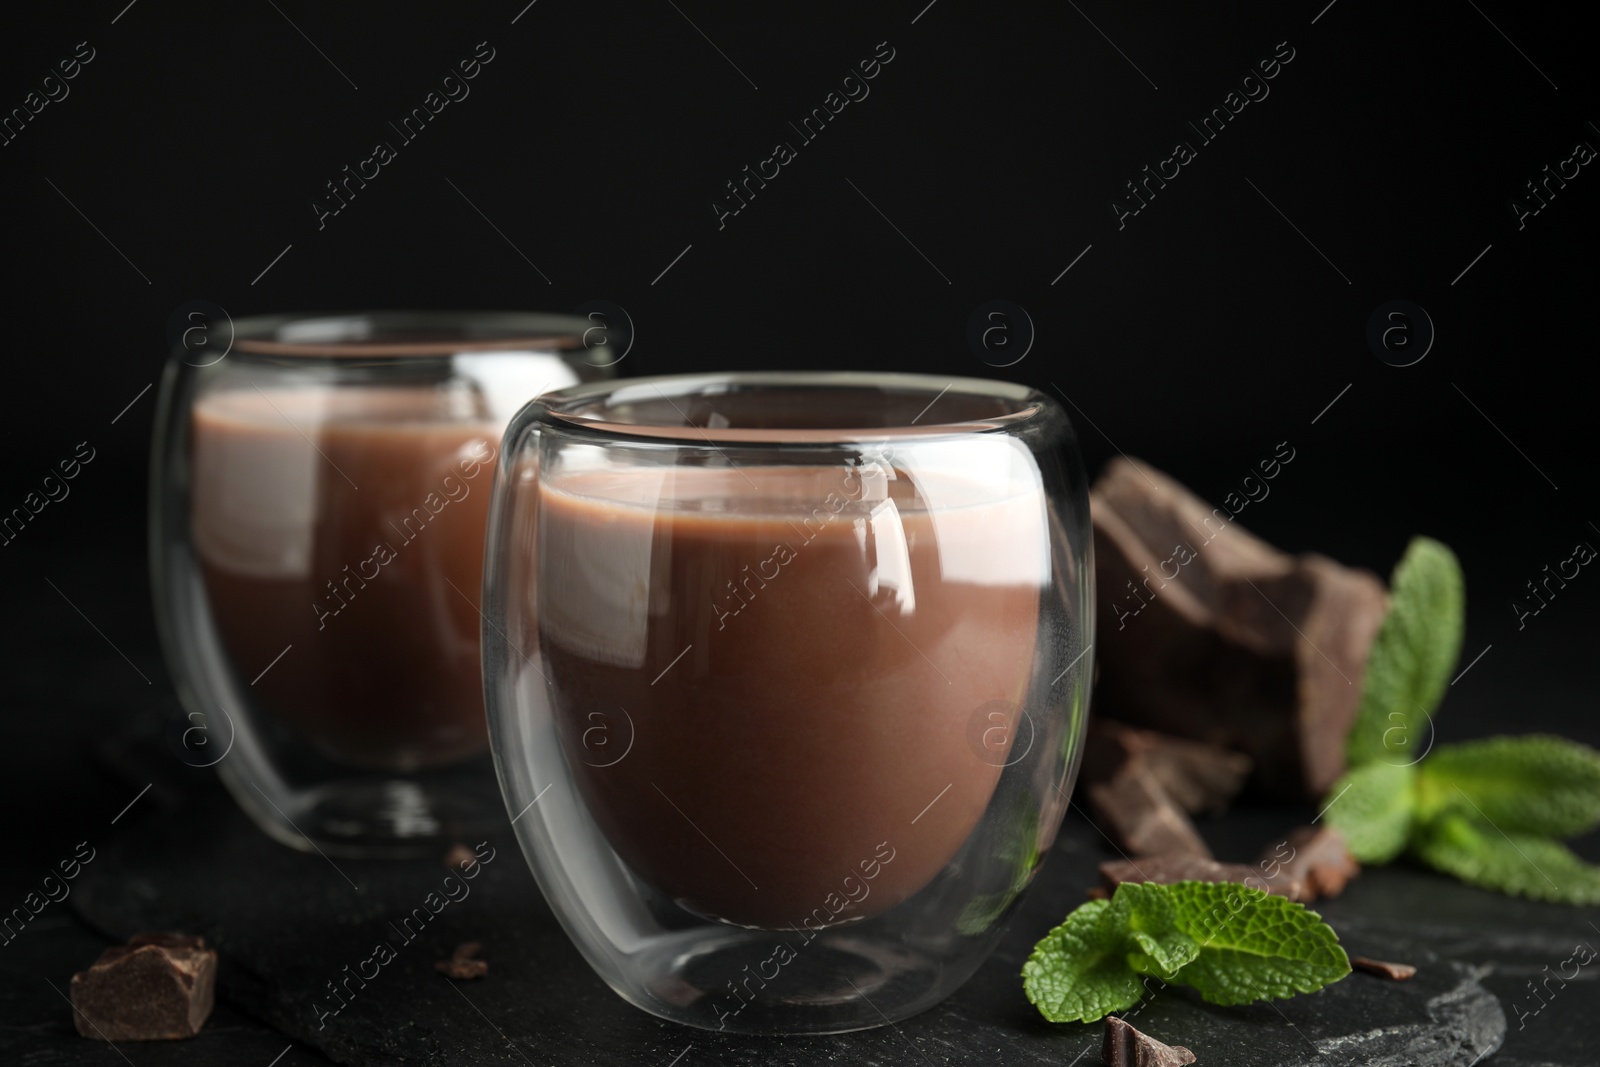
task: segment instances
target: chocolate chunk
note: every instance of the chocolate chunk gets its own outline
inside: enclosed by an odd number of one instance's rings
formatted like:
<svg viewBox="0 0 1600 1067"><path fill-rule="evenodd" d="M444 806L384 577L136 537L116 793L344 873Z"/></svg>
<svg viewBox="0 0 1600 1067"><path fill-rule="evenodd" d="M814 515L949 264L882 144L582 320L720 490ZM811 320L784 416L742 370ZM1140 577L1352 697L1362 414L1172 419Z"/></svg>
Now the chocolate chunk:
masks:
<svg viewBox="0 0 1600 1067"><path fill-rule="evenodd" d="M463 843L458 843L451 846L444 857L444 866L453 871L460 871L477 862L477 858L473 850Z"/></svg>
<svg viewBox="0 0 1600 1067"><path fill-rule="evenodd" d="M1281 875L1275 879L1267 879L1257 866L1221 863L1208 858L1180 852L1168 854L1142 857L1136 861L1124 860L1102 862L1099 869L1104 887L1110 892L1123 882L1148 882L1168 884L1184 881L1227 882L1237 883L1296 900L1295 894L1303 891L1299 884Z"/></svg>
<svg viewBox="0 0 1600 1067"><path fill-rule="evenodd" d="M70 991L76 1029L84 1037L112 1042L188 1038L198 1033L213 1008L217 954L200 937L166 933L137 934L126 945L107 948L88 969L72 975Z"/></svg>
<svg viewBox="0 0 1600 1067"><path fill-rule="evenodd" d="M1349 958L1353 969L1361 971L1394 981L1405 981L1414 976L1417 970L1415 966L1407 964L1383 961L1358 956Z"/></svg>
<svg viewBox="0 0 1600 1067"><path fill-rule="evenodd" d="M1090 785L1088 789L1089 800L1098 823L1124 852L1137 856L1175 852L1185 852L1201 856L1210 856L1210 851L1187 816L1165 791L1151 772L1139 764L1129 764L1107 782Z"/></svg>
<svg viewBox="0 0 1600 1067"><path fill-rule="evenodd" d="M1196 1062L1194 1054L1184 1046L1169 1046L1136 1029L1130 1024L1115 1016L1106 1016L1101 1056L1108 1067L1179 1067Z"/></svg>
<svg viewBox="0 0 1600 1067"><path fill-rule="evenodd" d="M488 962L474 958L481 950L481 943L476 941L459 944L449 960L443 960L435 962L435 969L449 977L461 980L475 979L486 975L488 971Z"/></svg>
<svg viewBox="0 0 1600 1067"><path fill-rule="evenodd" d="M1387 607L1386 589L1376 576L1315 555L1288 556L1250 534L1223 507L1213 509L1169 477L1144 464L1118 458L1110 463L1091 494L1097 579L1097 657L1102 668L1096 697L1098 714L1243 752L1254 760L1256 784L1268 795L1298 799L1319 798L1344 769L1344 738L1353 723L1369 649Z"/></svg>
<svg viewBox="0 0 1600 1067"><path fill-rule="evenodd" d="M1220 814L1242 787L1253 766L1249 756L1213 745L1144 729L1096 716L1091 720L1083 762L1084 781L1093 784L1111 779L1122 767L1135 762L1148 771L1179 806L1190 814Z"/></svg>
<svg viewBox="0 0 1600 1067"><path fill-rule="evenodd" d="M1360 873L1360 866L1350 853L1342 834L1335 828L1306 826L1294 830L1284 842L1270 847L1263 852L1259 865L1267 881L1285 879L1300 886L1300 895L1291 895L1290 899L1307 902L1321 898L1339 896L1349 880Z"/></svg>

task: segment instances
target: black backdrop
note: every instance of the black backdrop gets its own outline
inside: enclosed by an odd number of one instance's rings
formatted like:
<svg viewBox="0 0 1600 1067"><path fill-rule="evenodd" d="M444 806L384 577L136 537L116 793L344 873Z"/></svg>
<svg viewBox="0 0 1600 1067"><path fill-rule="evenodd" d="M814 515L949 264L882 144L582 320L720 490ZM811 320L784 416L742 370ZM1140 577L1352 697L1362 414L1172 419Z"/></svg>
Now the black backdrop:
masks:
<svg viewBox="0 0 1600 1067"><path fill-rule="evenodd" d="M1600 545L1589 378L1600 177L1574 145L1600 146L1592 45L1568 10L1491 0L1391 5L1359 0L1203 5L925 3L714 6L703 1L352 5L256 0L231 6L113 0L82 5L12 5L0 19L0 110L61 97L8 127L0 158L9 349L0 508L16 506L84 440L97 458L0 552L7 607L5 793L47 805L23 830L125 796L90 775L92 740L167 700L142 571L145 460L169 315L187 299L208 299L236 316L260 312L402 307L568 310L598 298L626 307L638 332L624 375L724 368L879 368L1006 377L1065 392L1092 472L1119 449L1148 460L1216 500L1284 440L1298 457L1240 522L1277 543L1387 572L1412 533L1428 532L1457 548L1468 575L1470 618L1463 660L1490 649L1449 693L1443 736L1553 728L1596 743L1591 663L1600 577L1584 571L1520 629L1511 600L1582 541ZM992 371L967 344L973 310L996 298L1026 309L1036 336L1021 362ZM1366 340L1374 309L1397 298L1423 308L1437 335L1420 363L1393 367ZM463 59L493 56L410 144L391 129ZM383 140L397 155L321 229L312 202ZM712 203L784 141L796 154L738 214L719 220ZM893 55L809 144L792 127L839 90L859 61ZM1196 152L1135 216L1125 183L1162 165L1182 139ZM1514 204L1546 166L1578 171L1520 223ZM1192 128L1237 87L1256 95L1210 143ZM92 714L57 710L89 678L117 695ZM61 61L92 52L70 81L42 81ZM1292 53L1268 81L1241 82L1261 61ZM1412 311L1412 354L1428 331Z"/></svg>

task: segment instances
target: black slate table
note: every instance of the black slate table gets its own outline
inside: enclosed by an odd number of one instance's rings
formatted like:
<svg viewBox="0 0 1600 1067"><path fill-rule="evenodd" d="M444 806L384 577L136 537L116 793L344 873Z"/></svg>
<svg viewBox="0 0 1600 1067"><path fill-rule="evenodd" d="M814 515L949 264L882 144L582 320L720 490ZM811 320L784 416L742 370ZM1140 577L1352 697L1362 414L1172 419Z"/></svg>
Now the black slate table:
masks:
<svg viewBox="0 0 1600 1067"><path fill-rule="evenodd" d="M14 651L34 665L14 678L12 741L1 753L14 861L0 868L0 890L19 901L45 867L87 838L98 850L64 902L51 905L0 951L0 1063L43 1067L71 1064L291 1067L306 1064L732 1065L1005 1063L1066 1065L1098 1063L1099 1027L1047 1025L1022 998L1018 970L1033 942L1078 902L1110 848L1080 813L1072 811L1031 895L1011 918L1009 935L976 977L947 1002L895 1027L844 1036L759 1040L686 1030L632 1009L603 986L556 927L506 828L491 839L498 851L466 901L449 909L343 1011L319 1030L313 1000L344 965L363 958L390 916L410 908L445 872L439 861L339 863L359 892L321 858L275 845L251 827L211 777L171 758L160 725L176 711L132 586L143 579L138 559L62 554L55 575L70 574L77 604L64 606L42 581L38 600L14 606L37 624L17 634ZM1428 872L1398 866L1365 872L1340 899L1318 905L1351 952L1418 964L1418 977L1401 985L1358 974L1316 995L1242 1008L1211 1008L1178 988L1149 997L1134 1021L1152 1033L1195 1050L1202 1064L1491 1064L1497 1067L1591 1067L1600 1046L1600 964L1530 992L1582 943L1600 946L1600 911L1514 900L1465 887ZM77 1037L64 996L70 976L116 939L154 927L201 932L221 949L220 1004L202 1034L191 1041L109 1045ZM1247 860L1313 811L1247 806L1201 827L1221 858ZM492 970L482 981L456 983L435 972L433 962L464 940L481 940ZM84 627L79 608L119 644L116 650ZM1579 849L1596 859L1593 839Z"/></svg>
<svg viewBox="0 0 1600 1067"><path fill-rule="evenodd" d="M1072 813L1029 899L1013 917L1006 941L971 982L945 1003L898 1026L850 1035L762 1040L686 1030L639 1012L607 991L566 940L535 887L506 827L467 900L446 910L338 1014L322 1017L317 1006L335 1004L324 990L445 874L441 861L330 861L279 846L258 833L214 783L167 784L140 799L76 881L71 898L46 912L0 955L7 970L7 1026L0 1034L0 1061L33 1065L129 1062L141 1065L346 1063L766 1065L1002 1062L1038 1065L1097 1062L1099 1026L1048 1025L1025 1003L1017 973L1033 941L1081 898L1107 848L1091 824ZM1585 975L1537 1001L1524 985L1570 956L1576 943L1600 943L1593 910L1515 901L1458 885L1427 872L1400 867L1366 872L1341 898L1319 906L1351 952L1417 964L1417 978L1398 984L1358 974L1319 994L1243 1008L1215 1008L1176 988L1159 991L1137 1010L1136 1025L1197 1052L1201 1062L1233 1065L1587 1065L1600 985ZM221 1007L202 1035L190 1042L105 1046L76 1037L62 993L71 975L108 943L151 928L203 933L221 951ZM1243 853L1286 827L1282 809L1246 809L1207 827L1220 852ZM457 983L437 973L432 964L465 940L481 940L492 970L485 979Z"/></svg>

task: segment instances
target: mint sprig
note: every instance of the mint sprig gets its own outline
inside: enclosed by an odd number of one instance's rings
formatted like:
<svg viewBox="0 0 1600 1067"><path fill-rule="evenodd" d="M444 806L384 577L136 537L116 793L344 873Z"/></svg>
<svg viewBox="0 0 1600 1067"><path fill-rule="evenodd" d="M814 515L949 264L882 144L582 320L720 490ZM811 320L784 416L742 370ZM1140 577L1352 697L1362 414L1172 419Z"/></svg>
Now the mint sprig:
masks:
<svg viewBox="0 0 1600 1067"><path fill-rule="evenodd" d="M1464 584L1454 555L1440 543L1417 537L1393 575L1390 607L1370 653L1358 714L1347 743L1348 772L1333 786L1324 802L1329 822L1343 831L1353 856L1364 864L1383 864L1406 852L1438 870L1480 887L1531 898L1577 904L1600 904L1600 866L1589 865L1556 840L1588 832L1600 824L1600 753L1575 742L1551 736L1504 737L1426 748L1431 739L1431 719L1445 691L1460 648L1464 616Z"/></svg>
<svg viewBox="0 0 1600 1067"><path fill-rule="evenodd" d="M1170 885L1123 883L1110 900L1091 901L1078 908L1036 945L1022 971L1026 995L1051 1022L1091 1022L1134 1005L1144 992L1146 976L1195 988L1208 1001L1229 1006L1314 991L1350 974L1350 963L1333 930L1303 906L1249 887L1223 883L1182 882Z"/></svg>

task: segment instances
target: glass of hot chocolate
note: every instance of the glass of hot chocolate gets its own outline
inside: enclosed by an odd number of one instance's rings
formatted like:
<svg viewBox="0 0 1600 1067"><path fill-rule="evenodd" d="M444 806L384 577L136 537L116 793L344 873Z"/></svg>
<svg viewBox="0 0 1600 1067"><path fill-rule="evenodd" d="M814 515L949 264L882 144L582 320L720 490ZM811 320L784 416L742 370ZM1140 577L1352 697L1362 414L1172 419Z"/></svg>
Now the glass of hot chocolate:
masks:
<svg viewBox="0 0 1600 1067"><path fill-rule="evenodd" d="M164 376L153 457L150 538L157 623L185 716L169 730L174 751L193 766L214 766L243 808L273 837L298 847L351 856L432 852L503 820L489 765L479 653L481 567L486 518L501 435L514 412L543 390L607 376L615 358L592 321L527 313L394 313L209 321L210 346L177 345Z"/></svg>
<svg viewBox="0 0 1600 1067"><path fill-rule="evenodd" d="M756 1033L829 1033L883 1025L938 1003L979 967L1054 838L1075 776L1092 675L1093 581L1087 490L1070 422L1053 400L1021 385L889 374L752 373L641 379L573 386L534 400L512 420L499 453L485 564L484 672L493 752L508 811L529 864L556 914L597 973L626 1000L661 1017L708 1029Z"/></svg>

